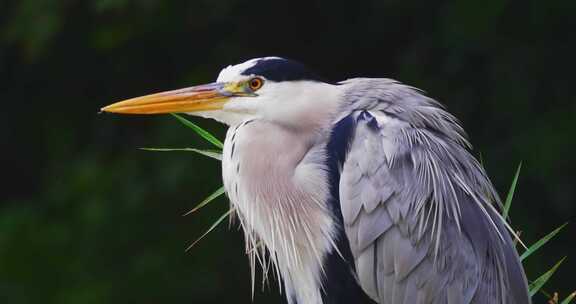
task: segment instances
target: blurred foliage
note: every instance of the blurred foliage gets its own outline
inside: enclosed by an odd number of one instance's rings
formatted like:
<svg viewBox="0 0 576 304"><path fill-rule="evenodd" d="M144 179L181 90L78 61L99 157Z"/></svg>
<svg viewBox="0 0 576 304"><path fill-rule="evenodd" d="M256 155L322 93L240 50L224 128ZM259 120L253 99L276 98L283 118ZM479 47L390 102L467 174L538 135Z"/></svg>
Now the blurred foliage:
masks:
<svg viewBox="0 0 576 304"><path fill-rule="evenodd" d="M91 1L21 0L0 2L0 98L4 107L0 135L4 140L1 159L4 178L0 203L0 303L199 303L251 303L248 267L240 233L220 227L187 253L183 250L229 207L223 198L191 217L180 217L220 185L219 163L192 153L152 153L136 149L140 147L185 147L213 148L167 117L123 117L96 113L101 106L126 97L211 81L223 66L262 55L279 55L301 60L334 81L356 76L391 77L424 89L444 103L465 125L496 186L504 193L520 159L524 161L512 208L513 225L523 230L527 244L573 218L576 208L574 137L576 114L576 99L572 86L576 67L574 38L576 2L567 0L545 1L530 0L442 1L316 1L260 2L233 0L208 1L110 0ZM571 244L575 231L570 224L529 261L527 272L531 278L546 272L553 263L568 255L546 286L549 292L559 291L561 300L573 291L572 273L576 266L576 250ZM281 303L276 287L256 295L256 303ZM223 139L224 128L213 121L193 120Z"/></svg>

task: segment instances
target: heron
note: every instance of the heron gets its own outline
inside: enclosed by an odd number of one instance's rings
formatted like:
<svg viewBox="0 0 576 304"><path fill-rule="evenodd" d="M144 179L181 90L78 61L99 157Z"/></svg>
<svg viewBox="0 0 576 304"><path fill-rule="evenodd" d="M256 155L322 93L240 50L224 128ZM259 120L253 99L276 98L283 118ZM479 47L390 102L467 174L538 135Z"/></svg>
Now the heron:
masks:
<svg viewBox="0 0 576 304"><path fill-rule="evenodd" d="M278 279L288 304L392 303L425 304L521 304L530 303L526 277L517 254L509 225L499 212L501 201L483 167L473 156L468 137L459 121L440 103L418 89L388 78L354 78L339 82L328 81L297 61L279 57L261 57L223 68L213 83L153 94L121 101L102 108L106 112L135 114L183 113L216 120L228 126L222 155L222 177L227 196L243 231L253 280L255 268L260 264L266 278L270 270Z"/></svg>

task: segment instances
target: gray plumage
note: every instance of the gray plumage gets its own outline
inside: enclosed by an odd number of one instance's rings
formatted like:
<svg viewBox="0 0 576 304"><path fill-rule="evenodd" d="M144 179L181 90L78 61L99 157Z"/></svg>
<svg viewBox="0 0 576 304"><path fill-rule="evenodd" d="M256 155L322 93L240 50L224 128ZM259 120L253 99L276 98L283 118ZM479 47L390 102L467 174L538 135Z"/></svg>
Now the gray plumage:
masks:
<svg viewBox="0 0 576 304"><path fill-rule="evenodd" d="M518 304L529 303L526 280L513 244L503 220L493 206L501 203L483 169L467 150L469 146L465 133L455 118L443 109L440 104L412 88L387 79L354 79L342 83L348 86L345 97L349 114L358 122L347 158L342 169L340 184L340 196L345 228L355 261L358 280L365 291L378 303L446 303L450 304L471 303L501 303Z"/></svg>

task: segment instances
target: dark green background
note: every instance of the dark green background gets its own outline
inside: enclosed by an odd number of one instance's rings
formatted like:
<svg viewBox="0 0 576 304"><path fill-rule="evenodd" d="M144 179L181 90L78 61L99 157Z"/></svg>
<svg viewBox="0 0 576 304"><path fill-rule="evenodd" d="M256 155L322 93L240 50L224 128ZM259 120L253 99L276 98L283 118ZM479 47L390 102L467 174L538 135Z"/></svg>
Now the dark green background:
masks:
<svg viewBox="0 0 576 304"><path fill-rule="evenodd" d="M137 147L210 147L169 116L131 117L96 113L101 106L125 98L212 81L222 67L257 56L280 55L303 61L332 81L358 76L391 77L423 89L446 105L464 123L477 152L481 150L489 174L501 193L506 193L518 162L525 161L512 211L514 226L523 231L524 240L530 244L564 222L574 219L575 210L575 61L576 1L554 1L382 1L210 1L111 0L89 1L22 0L0 3L0 98L1 102L2 178L0 209L0 303L250 303L249 273L240 231L220 227L190 252L183 250L228 207L224 198L191 217L180 216L220 185L220 163L189 153L158 153L139 151ZM538 254L527 260L527 274L533 279L568 254L568 259L545 289L566 294L574 290L576 223L572 224ZM271 290L255 293L255 303L281 303L274 283ZM213 121L192 120L222 137L225 129Z"/></svg>

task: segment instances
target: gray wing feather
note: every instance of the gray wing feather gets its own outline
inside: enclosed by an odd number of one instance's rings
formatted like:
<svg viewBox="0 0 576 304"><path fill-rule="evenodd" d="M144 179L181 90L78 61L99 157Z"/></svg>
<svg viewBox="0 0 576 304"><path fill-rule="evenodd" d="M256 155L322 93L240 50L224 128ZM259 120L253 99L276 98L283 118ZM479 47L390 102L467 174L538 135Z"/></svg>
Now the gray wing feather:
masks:
<svg viewBox="0 0 576 304"><path fill-rule="evenodd" d="M357 121L347 158L342 167L340 182L340 200L345 229L355 261L355 269L359 283L367 294L379 304L459 303L500 304L506 303L521 304L530 303L525 276L503 221L491 204L499 204L499 199L483 170L467 150L468 145L464 132L455 119L436 102L422 95L418 91L390 80L358 79L342 83L351 87L346 97L350 102L349 114Z"/></svg>
<svg viewBox="0 0 576 304"><path fill-rule="evenodd" d="M375 208L372 212L368 212L363 210L361 211L362 215L358 217L357 221L358 231L358 237L357 242L359 250L363 250L372 243L393 225L393 223L385 208Z"/></svg>
<svg viewBox="0 0 576 304"><path fill-rule="evenodd" d="M395 249L395 260L394 267L396 278L399 281L404 280L422 261L427 255L429 247L428 244L424 244L424 242L415 244L405 237L401 235L402 239L396 243L398 243Z"/></svg>
<svg viewBox="0 0 576 304"><path fill-rule="evenodd" d="M364 290L370 295L378 295L377 284L377 279L375 276L376 272L374 271L375 259L375 244L372 244L360 252L360 253L356 258L356 268L359 282Z"/></svg>

